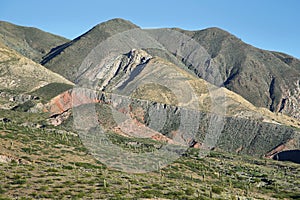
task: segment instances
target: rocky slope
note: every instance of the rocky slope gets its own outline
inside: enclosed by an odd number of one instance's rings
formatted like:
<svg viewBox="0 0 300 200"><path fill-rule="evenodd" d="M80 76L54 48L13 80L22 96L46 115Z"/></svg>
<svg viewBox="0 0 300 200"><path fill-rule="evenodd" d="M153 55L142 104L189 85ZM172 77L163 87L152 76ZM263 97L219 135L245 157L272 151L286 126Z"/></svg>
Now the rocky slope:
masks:
<svg viewBox="0 0 300 200"><path fill-rule="evenodd" d="M179 29L167 29L141 30L135 25L127 21L120 19L114 19L96 26L86 33L72 41L65 44L50 52L41 63L50 69L62 75L72 81L80 81L80 77L83 70L79 68L91 51L98 45L107 42L112 38L116 38L123 34L123 38L114 41L112 52L117 48L121 48L124 54L134 48L139 48L144 49L152 55L156 55L168 60L177 65L185 66L190 72L205 80L217 85L223 85L228 89L239 94L256 106L266 108L276 113L280 112L298 119L300 118L299 110L300 94L299 78L300 76L300 62L298 59L282 53L267 51L256 48L243 42L239 39L223 30L216 28L211 28L199 31L187 31ZM98 63L96 62L102 59L97 59L96 53L94 58L89 61L91 66ZM184 36L177 36L180 32L190 39L184 39ZM97 53L101 57L103 50ZM198 44L191 46L192 41ZM86 70L92 73L92 71L86 68Z"/></svg>
<svg viewBox="0 0 300 200"><path fill-rule="evenodd" d="M128 137L146 137L172 144L208 149L219 148L232 152L239 152L254 155L272 154L280 149L299 149L299 134L296 128L300 128L299 115L299 60L280 53L260 50L248 45L226 32L216 28L193 32L176 29L165 29L143 30L130 22L120 19L115 19L98 25L78 38L53 48L41 62L47 69L22 56L6 46L0 43L1 101L12 94L14 98L21 98L22 105L13 107L13 110L20 112L50 112L49 123L78 131L77 129L92 130L100 125L107 131L116 133ZM38 104L29 101L36 97L44 100ZM72 90L73 84L65 78L75 82L76 86ZM90 140L88 144L94 144Z"/></svg>
<svg viewBox="0 0 300 200"><path fill-rule="evenodd" d="M273 112L280 112L294 117L300 120L299 104L300 106L300 79L300 60L291 56L282 53L263 50L254 47L243 42L239 39L227 32L217 28L210 28L199 31L188 31L176 29L193 38L207 50L211 57L211 63L221 74L224 86L229 89L239 94L256 106L267 108ZM196 74L201 77L209 81L206 72L203 72L203 69L196 69Z"/></svg>
<svg viewBox="0 0 300 200"><path fill-rule="evenodd" d="M49 33L43 31L36 28L31 27L27 27L15 25L4 21L0 21L0 41L8 47L18 52L22 55L26 57L31 59L36 62L40 62L43 56L53 48L54 48L69 41L68 39Z"/></svg>
<svg viewBox="0 0 300 200"><path fill-rule="evenodd" d="M50 83L55 82L70 84L73 84L64 78L60 75L53 72L38 64L27 58L8 48L0 43L0 58L1 74L0 89L7 89L19 91L32 91Z"/></svg>
<svg viewBox="0 0 300 200"><path fill-rule="evenodd" d="M101 77L98 84L91 83L98 89L87 88L86 81L90 74L85 74L84 87L75 88L52 99L46 106L47 110L52 114L52 125L64 124L72 111L74 123L84 121L84 125L80 123L80 128L91 128L99 123L110 131L131 137L148 137L159 140L167 141L173 144L180 144L204 148L211 148L215 147L232 152L239 152L254 155L263 155L279 145L287 143L291 140L298 140L299 133L287 126L300 127L292 118L282 115L277 115L265 109L256 107L240 96L224 88L218 88L177 66L158 57L153 56L142 50L133 50L126 54L120 56L104 70L100 70L93 76ZM118 115L106 107L101 107L99 115L93 116L95 108L92 103L107 105L116 110ZM290 149L299 148L297 141ZM93 124L94 117L98 117L98 122ZM89 68L94 73L97 69ZM125 115L119 119L118 114ZM91 106L82 106L84 103ZM212 141L207 138L214 137ZM105 92L96 92L101 90Z"/></svg>
<svg viewBox="0 0 300 200"><path fill-rule="evenodd" d="M60 46L56 48L51 50L44 58L40 63L45 66L49 69L53 71L62 75L71 81L75 81L77 72L80 65L84 59L90 52L93 48L97 46L101 41L104 41L111 36L118 33L131 29L139 27L130 22L122 19L114 19L96 26L87 32L75 39Z"/></svg>
<svg viewBox="0 0 300 200"><path fill-rule="evenodd" d="M89 129L99 125L108 131L128 137L149 138L167 143L206 149L218 148L226 151L258 156L267 155L274 155L282 151L292 149L299 149L299 132L292 128L276 123L270 123L263 120L251 119L240 117L222 116L207 112L191 110L186 108L176 106L172 106L151 101L130 98L117 95L103 94L98 96L92 93L86 94L72 91L63 94L53 99L46 107L53 113L50 122L54 125L58 125L70 127L74 130L74 126L78 126L78 130L86 128ZM87 144L94 144L94 141L88 141ZM97 110L98 105L102 106ZM94 124L94 120L99 122ZM95 102L98 104L90 104ZM280 150L277 146L281 146ZM93 132L88 134L93 135Z"/></svg>

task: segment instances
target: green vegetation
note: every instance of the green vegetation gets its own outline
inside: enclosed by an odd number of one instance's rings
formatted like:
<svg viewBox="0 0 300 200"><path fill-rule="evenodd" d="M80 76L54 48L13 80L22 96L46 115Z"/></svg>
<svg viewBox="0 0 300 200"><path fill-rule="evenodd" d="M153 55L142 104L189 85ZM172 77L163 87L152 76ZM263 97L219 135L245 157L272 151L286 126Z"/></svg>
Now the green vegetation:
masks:
<svg viewBox="0 0 300 200"><path fill-rule="evenodd" d="M5 118L9 119L18 124L26 123L27 124L46 124L45 120L46 120L49 115L48 113L31 113L19 111L8 110L4 109L0 109L0 118Z"/></svg>
<svg viewBox="0 0 300 200"><path fill-rule="evenodd" d="M189 149L184 156L158 171L141 174L134 174L117 171L109 168L94 159L82 145L78 137L66 131L54 129L40 129L20 126L14 123L0 123L0 151L2 155L9 155L16 159L8 163L0 163L0 199L11 199L16 197L24 199L32 199L43 198L47 199L62 198L83 199L81 198L110 199L161 198L170 199L236 199L240 198L257 199L268 199L272 198L287 199L299 199L300 193L299 185L300 175L300 167L295 164L231 154L218 151L211 151L205 158L199 157L199 149ZM116 144L121 145L129 142L136 141L145 144L152 144L149 140L126 138L112 134L109 138Z"/></svg>
<svg viewBox="0 0 300 200"><path fill-rule="evenodd" d="M73 88L73 86L68 84L62 83L50 83L38 89L31 93L33 95L37 96L43 100L43 102L46 102L50 100L54 97L58 95L63 92Z"/></svg>
<svg viewBox="0 0 300 200"><path fill-rule="evenodd" d="M26 112L30 110L30 108L34 107L35 105L34 101L30 100L28 101L27 101L14 107L15 108L12 108L13 111Z"/></svg>

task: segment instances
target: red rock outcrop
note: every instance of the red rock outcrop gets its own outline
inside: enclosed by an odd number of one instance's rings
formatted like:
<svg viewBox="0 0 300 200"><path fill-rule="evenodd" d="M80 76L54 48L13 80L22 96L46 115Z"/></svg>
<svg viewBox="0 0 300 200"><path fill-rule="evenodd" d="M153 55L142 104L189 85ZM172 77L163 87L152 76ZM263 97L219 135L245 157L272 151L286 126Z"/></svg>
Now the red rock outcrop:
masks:
<svg viewBox="0 0 300 200"><path fill-rule="evenodd" d="M69 90L53 98L50 102L46 104L44 112L49 112L51 116L61 114L72 108L83 104L94 103L100 102L93 93L83 90L77 90L77 88L74 92L74 90Z"/></svg>

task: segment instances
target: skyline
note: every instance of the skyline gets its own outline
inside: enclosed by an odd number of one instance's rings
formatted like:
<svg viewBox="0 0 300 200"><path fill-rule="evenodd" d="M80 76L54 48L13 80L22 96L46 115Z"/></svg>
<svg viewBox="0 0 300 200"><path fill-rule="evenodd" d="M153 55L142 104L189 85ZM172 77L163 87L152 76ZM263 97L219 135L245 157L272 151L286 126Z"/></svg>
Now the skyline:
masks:
<svg viewBox="0 0 300 200"><path fill-rule="evenodd" d="M65 37L69 39L73 39L79 36L98 24L113 18L122 18L128 20L142 28L151 28L176 27L188 30L200 30L211 27L217 27L227 31L249 44L262 49L283 52L300 59L299 37L300 33L300 27L296 25L300 18L300 2L296 0L289 0L282 2L276 2L269 0L260 1L256 0L248 2L235 0L225 1L218 0L210 1L199 1L193 0L181 2L153 0L153 1L101 1L92 0L81 3L75 3L69 0L61 1L56 0L44 2L33 0L29 0L25 3L15 0L1 2L0 13L0 20L23 26L35 27L45 31Z"/></svg>

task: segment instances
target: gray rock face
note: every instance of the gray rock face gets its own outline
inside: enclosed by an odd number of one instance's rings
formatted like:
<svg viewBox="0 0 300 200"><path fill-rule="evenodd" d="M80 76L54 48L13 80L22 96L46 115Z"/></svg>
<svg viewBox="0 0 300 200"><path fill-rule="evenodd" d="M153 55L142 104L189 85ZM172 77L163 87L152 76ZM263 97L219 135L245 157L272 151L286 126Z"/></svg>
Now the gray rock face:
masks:
<svg viewBox="0 0 300 200"><path fill-rule="evenodd" d="M267 123L261 121L215 115L216 114L197 111L175 106L172 106L144 100L132 99L123 96L109 95L105 95L105 102L110 104L119 112L123 112L154 130L161 133L176 142L187 146L191 141L195 141L207 147L212 148L216 147L231 152L237 152L252 155L264 155L278 145L283 144L293 139L299 140L293 148L300 148L299 133L295 129L277 124Z"/></svg>
<svg viewBox="0 0 300 200"><path fill-rule="evenodd" d="M151 138L157 134L161 134L167 138L171 143L189 147L198 144L198 148L208 149L217 148L230 152L236 152L244 154L259 156L265 155L276 147L293 141L293 145L288 148L296 149L300 148L299 133L295 129L285 126L279 124L269 123L259 120L225 116L219 115L214 113L198 111L178 106L169 105L146 100L132 98L120 95L103 93L95 96L101 97L100 105L106 105L96 109L94 105L86 106L80 106L73 109L73 119L79 127L80 130L91 130L98 126L100 120L100 127L106 129L108 124L112 124L108 129L113 131L118 130L122 135ZM81 123L83 118L85 123ZM101 121L105 118L105 121Z"/></svg>

